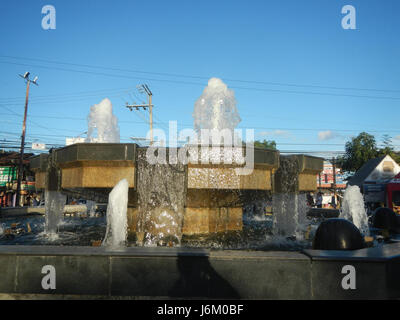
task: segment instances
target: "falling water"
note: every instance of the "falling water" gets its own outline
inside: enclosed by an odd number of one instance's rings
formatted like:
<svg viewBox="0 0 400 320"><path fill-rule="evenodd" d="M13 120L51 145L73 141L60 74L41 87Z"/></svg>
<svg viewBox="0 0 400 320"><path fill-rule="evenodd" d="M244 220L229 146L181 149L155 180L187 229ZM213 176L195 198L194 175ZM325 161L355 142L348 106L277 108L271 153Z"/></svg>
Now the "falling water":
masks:
<svg viewBox="0 0 400 320"><path fill-rule="evenodd" d="M342 205L342 209L339 217L350 221L365 235L369 235L368 217L365 209L363 195L362 195L358 186L348 186L345 191L343 200Z"/></svg>
<svg viewBox="0 0 400 320"><path fill-rule="evenodd" d="M150 164L147 159L146 153L147 149L138 149L137 166L138 182L137 186L139 209L138 231L145 233L144 245L150 246L161 245L179 245L182 237L182 230L184 206L184 202L186 198L185 179L185 168L183 164L179 162L175 164L160 163ZM158 148L159 152L168 150L164 148ZM171 147L168 151L168 158L170 152L174 151Z"/></svg>
<svg viewBox="0 0 400 320"><path fill-rule="evenodd" d="M64 207L66 203L66 196L60 192L56 191L52 191L46 190L45 193L45 233L48 235L56 235L58 226L63 220Z"/></svg>
<svg viewBox="0 0 400 320"><path fill-rule="evenodd" d="M286 157L282 156L280 159L280 166L276 173L276 181L279 181L279 189L277 193L273 194L273 215L274 219L273 230L274 235L279 236L285 236L289 237L294 236L300 236L306 222L306 195L298 192L299 163L295 157Z"/></svg>
<svg viewBox="0 0 400 320"><path fill-rule="evenodd" d="M95 201L87 200L86 203L87 211L87 215L90 217L94 217L96 213L95 210L96 212L96 203Z"/></svg>
<svg viewBox="0 0 400 320"><path fill-rule="evenodd" d="M88 116L88 129L86 142L111 143L120 143L120 135L117 116L113 115L113 110L111 101L107 97L98 104L93 105L90 109L90 113ZM93 137L94 129L97 129L97 138Z"/></svg>
<svg viewBox="0 0 400 320"><path fill-rule="evenodd" d="M117 183L112 190L109 195L107 210L107 226L105 238L103 241L102 245L111 247L116 248L125 246L127 237L127 216L128 194L129 185L127 179L123 179Z"/></svg>

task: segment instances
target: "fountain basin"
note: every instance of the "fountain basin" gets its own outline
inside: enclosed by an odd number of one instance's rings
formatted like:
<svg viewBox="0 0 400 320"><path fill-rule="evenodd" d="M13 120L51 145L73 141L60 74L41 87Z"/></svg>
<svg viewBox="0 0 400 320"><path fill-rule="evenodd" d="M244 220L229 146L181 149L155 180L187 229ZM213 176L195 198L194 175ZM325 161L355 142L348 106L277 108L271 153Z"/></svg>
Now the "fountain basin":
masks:
<svg viewBox="0 0 400 320"><path fill-rule="evenodd" d="M400 264L400 243L378 247L351 251L330 251L308 250L297 252L236 251L172 248L127 248L119 252L108 251L102 247L0 246L0 269L3 275L0 280L0 297L63 298L70 296L77 297L115 298L120 297L141 299L152 298L212 298L251 299L383 299L398 298L400 294L400 276L397 271ZM44 290L40 284L45 275L41 272L44 265L53 265L56 271L56 290ZM342 273L343 266L352 265L356 273L356 288L345 290L342 286L342 280L346 275Z"/></svg>

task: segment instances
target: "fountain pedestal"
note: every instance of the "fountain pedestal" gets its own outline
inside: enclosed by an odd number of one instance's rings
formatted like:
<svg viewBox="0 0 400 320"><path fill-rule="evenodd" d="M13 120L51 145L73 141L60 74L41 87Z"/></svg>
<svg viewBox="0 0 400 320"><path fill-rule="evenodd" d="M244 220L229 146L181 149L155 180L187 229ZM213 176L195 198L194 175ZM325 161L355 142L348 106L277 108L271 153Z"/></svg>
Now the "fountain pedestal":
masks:
<svg viewBox="0 0 400 320"><path fill-rule="evenodd" d="M151 165L138 156L146 153L147 148L140 148L135 144L89 143L71 145L53 151L51 160L54 164L53 169L59 173L56 183L59 191L99 202L106 202L112 187L122 179L127 179L129 186L128 209L128 228L131 233L136 232L164 233L173 226L165 222L157 223L157 219L150 217L153 226L144 228L143 220L147 210L140 209L140 204L152 203L153 208L160 207L159 215L172 210L179 213L178 224L182 234L191 235L242 229L242 221L243 209L257 200L270 201L273 193L283 193L287 191L284 186L285 172L277 170L279 166L279 151L254 148L254 168L249 175L240 175L237 170L244 166L234 161L229 164L217 163L212 159L208 163L190 161L184 165L171 165L167 163L162 165ZM301 155L293 156L297 164L294 193L316 190L316 174L322 169L323 159ZM38 188L47 188L53 181L42 177L48 176L49 168L46 163L49 159L44 154L33 158L31 162L31 168L35 173ZM236 153L245 155L245 147L234 147ZM204 152L204 146L192 146L190 148L199 148L199 153ZM162 191L157 190L157 184L162 184ZM175 200L180 203L177 207L172 204ZM149 180L153 179L152 184L146 184ZM210 153L210 157L213 157L212 151L205 151ZM171 195L178 199L171 200ZM160 229L155 230L154 226Z"/></svg>

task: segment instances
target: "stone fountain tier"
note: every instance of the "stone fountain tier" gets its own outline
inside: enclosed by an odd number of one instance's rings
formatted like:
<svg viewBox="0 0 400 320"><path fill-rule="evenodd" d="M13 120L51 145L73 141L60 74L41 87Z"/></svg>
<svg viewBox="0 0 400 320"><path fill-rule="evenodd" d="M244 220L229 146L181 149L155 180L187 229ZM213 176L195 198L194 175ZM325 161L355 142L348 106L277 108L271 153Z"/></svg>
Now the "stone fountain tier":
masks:
<svg viewBox="0 0 400 320"><path fill-rule="evenodd" d="M221 163L220 159L216 159L215 147L199 146L187 146L187 152L198 152L198 159L203 159L205 155L209 155L209 161L195 161L191 157L183 167L182 175L169 175L181 183L184 203L182 229L183 234L197 234L242 229L242 218L243 208L252 201L259 199L270 201L274 192L280 191L279 158L279 151L254 148L254 169L249 175L240 175L237 170L244 167L240 160L240 156L246 156L245 148L239 147L230 148L233 155L231 163ZM31 158L31 168L35 173L36 187L40 189L57 190L71 195L101 202L107 202L108 192L123 178L127 179L129 184L128 217L129 228L131 232L139 231L138 226L141 216L139 211L140 195L141 175L138 171L139 155L147 152L147 148L141 148L135 144L91 143L81 143L54 150L47 155L43 154ZM295 156L299 166L297 191L316 191L316 174L322 170L323 159L303 155ZM162 179L162 172L172 172L170 164L159 165L157 175ZM176 154L176 149L166 148L167 163L169 163L171 155ZM167 193L175 181L165 181Z"/></svg>
<svg viewBox="0 0 400 320"><path fill-rule="evenodd" d="M316 175L323 170L323 159L318 157L303 155L290 155L286 156L280 156L279 163L280 161L280 167L276 172L274 182L275 182L274 193L293 193L311 191L315 191L317 187ZM286 163L286 166L282 165Z"/></svg>

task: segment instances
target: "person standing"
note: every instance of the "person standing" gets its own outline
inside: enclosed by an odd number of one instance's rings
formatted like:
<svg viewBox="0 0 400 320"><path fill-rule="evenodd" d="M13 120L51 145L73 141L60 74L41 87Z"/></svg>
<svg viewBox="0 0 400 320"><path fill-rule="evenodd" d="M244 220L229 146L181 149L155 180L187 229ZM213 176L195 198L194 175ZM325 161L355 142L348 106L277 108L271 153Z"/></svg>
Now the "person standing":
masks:
<svg viewBox="0 0 400 320"><path fill-rule="evenodd" d="M322 208L322 201L323 203L322 193L320 192L319 191L317 195L316 204L317 208Z"/></svg>
<svg viewBox="0 0 400 320"><path fill-rule="evenodd" d="M310 207L314 207L314 199L311 193L307 193L307 205Z"/></svg>
<svg viewBox="0 0 400 320"><path fill-rule="evenodd" d="M333 195L331 199L331 205L333 209L336 209L337 207L336 194L333 194Z"/></svg>

